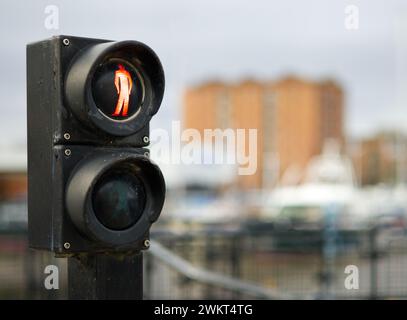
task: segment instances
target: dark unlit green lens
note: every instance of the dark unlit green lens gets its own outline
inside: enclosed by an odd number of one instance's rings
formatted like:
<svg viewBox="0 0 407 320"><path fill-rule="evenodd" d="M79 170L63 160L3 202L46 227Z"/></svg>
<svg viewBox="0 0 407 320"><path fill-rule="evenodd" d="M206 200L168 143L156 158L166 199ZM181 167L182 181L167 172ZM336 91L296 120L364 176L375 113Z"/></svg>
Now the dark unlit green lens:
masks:
<svg viewBox="0 0 407 320"><path fill-rule="evenodd" d="M106 228L114 230L124 230L129 228L135 224L142 215L146 202L146 193L142 182L134 173L118 170L113 170L102 176L95 186L92 199L94 212L97 218Z"/></svg>

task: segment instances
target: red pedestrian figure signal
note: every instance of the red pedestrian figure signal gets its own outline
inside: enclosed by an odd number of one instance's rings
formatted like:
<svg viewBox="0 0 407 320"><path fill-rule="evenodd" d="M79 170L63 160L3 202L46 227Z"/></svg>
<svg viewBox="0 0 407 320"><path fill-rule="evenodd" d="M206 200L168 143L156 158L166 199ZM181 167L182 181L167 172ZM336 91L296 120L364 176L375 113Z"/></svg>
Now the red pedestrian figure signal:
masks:
<svg viewBox="0 0 407 320"><path fill-rule="evenodd" d="M115 71L115 75L114 82L118 94L118 98L115 110L112 116L121 116L125 117L128 113L128 108L130 95L132 88L133 82L132 84L132 79L130 73L122 66L124 65L118 64L119 69Z"/></svg>

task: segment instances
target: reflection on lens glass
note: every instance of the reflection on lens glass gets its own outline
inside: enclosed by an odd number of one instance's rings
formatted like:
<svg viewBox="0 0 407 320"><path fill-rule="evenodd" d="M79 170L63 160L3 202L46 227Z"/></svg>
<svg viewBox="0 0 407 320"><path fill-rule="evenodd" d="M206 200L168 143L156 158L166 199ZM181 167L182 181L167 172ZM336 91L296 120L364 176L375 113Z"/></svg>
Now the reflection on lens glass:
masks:
<svg viewBox="0 0 407 320"><path fill-rule="evenodd" d="M111 59L102 64L95 72L92 83L92 95L97 107L107 116L116 120L124 120L135 114L139 109L142 102L144 89L141 77L138 74L133 66L124 61L116 59Z"/></svg>
<svg viewBox="0 0 407 320"><path fill-rule="evenodd" d="M144 186L141 180L135 175L129 171L114 169L102 176L94 188L92 200L94 212L98 220L106 227L113 230L123 230L128 228L135 224L142 214L146 203L146 194Z"/></svg>

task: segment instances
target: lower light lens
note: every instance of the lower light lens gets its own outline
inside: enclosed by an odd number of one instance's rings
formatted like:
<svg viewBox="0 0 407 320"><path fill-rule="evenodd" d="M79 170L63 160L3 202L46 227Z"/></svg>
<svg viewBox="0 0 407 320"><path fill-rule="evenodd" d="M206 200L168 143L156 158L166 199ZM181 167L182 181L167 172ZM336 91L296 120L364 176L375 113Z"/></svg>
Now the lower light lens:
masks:
<svg viewBox="0 0 407 320"><path fill-rule="evenodd" d="M120 169L111 169L102 176L96 184L93 190L92 203L94 212L98 220L107 228L113 230L124 230L129 228L135 224L141 216L146 204L146 194L143 182L131 171Z"/></svg>

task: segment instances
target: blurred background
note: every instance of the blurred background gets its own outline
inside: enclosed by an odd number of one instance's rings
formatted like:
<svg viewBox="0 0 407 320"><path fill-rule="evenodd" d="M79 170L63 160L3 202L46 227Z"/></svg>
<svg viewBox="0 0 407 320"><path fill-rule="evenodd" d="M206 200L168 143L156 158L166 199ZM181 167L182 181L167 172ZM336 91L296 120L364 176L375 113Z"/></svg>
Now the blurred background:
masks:
<svg viewBox="0 0 407 320"><path fill-rule="evenodd" d="M117 40L136 39L150 45L161 58L166 74L166 93L160 110L152 121L152 151L161 143L157 133L162 129L173 135L173 121L180 121L182 129L193 128L203 134L205 129L257 129L257 171L252 175L238 175L236 165L215 164L199 165L174 163L169 153L152 158L161 165L167 182L168 194L162 217L152 229L153 246L145 255L145 297L171 299L272 298L331 299L407 299L407 4L401 0L378 1L356 0L258 1L166 1L5 1L0 4L0 182L0 298L16 298L55 299L66 298L66 261L47 254L27 249L26 108L25 47L27 43L62 34ZM47 290L43 287L44 269L49 263L61 266L60 290ZM346 266L358 267L359 289L346 289ZM58 20L50 25L47 17L56 11Z"/></svg>

